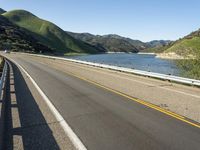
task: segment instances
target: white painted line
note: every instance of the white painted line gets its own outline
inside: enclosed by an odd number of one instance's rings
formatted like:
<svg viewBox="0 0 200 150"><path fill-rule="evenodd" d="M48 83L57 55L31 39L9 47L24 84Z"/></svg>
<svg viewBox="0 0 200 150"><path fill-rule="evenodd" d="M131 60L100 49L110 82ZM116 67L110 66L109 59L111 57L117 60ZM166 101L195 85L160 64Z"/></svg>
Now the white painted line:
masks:
<svg viewBox="0 0 200 150"><path fill-rule="evenodd" d="M12 62L16 64L30 79L33 84L47 104L54 115L59 123L74 145L77 150L87 150L87 149L76 134L75 134L71 128L64 119L55 107L51 102L49 99L44 93L34 80L26 70L20 65L15 61L9 58Z"/></svg>

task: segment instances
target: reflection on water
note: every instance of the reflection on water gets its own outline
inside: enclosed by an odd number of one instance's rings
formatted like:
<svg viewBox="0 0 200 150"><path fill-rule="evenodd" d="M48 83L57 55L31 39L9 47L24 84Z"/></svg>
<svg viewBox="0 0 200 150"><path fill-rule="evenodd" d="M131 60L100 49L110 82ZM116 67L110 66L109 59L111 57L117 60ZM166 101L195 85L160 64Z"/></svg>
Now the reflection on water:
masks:
<svg viewBox="0 0 200 150"><path fill-rule="evenodd" d="M75 59L92 62L100 63L118 66L129 68L133 68L135 69L153 72L165 74L180 75L178 67L177 67L175 62L172 60L166 60L158 58L155 57L155 55L141 54L133 54L119 53L115 53L113 54L105 54L91 55L77 56L73 56L73 59Z"/></svg>

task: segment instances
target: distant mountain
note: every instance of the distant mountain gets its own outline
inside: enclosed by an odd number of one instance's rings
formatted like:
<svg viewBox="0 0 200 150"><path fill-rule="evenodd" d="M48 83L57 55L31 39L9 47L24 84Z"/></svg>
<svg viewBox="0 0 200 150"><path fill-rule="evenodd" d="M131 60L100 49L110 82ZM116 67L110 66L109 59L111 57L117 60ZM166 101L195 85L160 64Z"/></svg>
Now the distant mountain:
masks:
<svg viewBox="0 0 200 150"><path fill-rule="evenodd" d="M121 37L122 36L112 34L100 36L101 35L95 35L88 33L80 33L66 32L75 38L83 41L88 43L92 45L104 47L103 48L107 50L105 51L120 52L137 52L141 49L145 48L145 43L142 42L137 40L132 40L127 38Z"/></svg>
<svg viewBox="0 0 200 150"><path fill-rule="evenodd" d="M6 12L6 11L1 8L0 9L0 14L2 14Z"/></svg>
<svg viewBox="0 0 200 150"><path fill-rule="evenodd" d="M0 48L1 50L6 49L11 49L14 51L19 51L28 52L26 51L33 52L46 52L51 53L53 52L52 49L42 44L37 40L28 34L28 31L25 30L12 23L6 18L1 15L0 16Z"/></svg>
<svg viewBox="0 0 200 150"><path fill-rule="evenodd" d="M106 51L123 52L137 52L146 50L150 48L159 47L165 45L166 45L171 42L169 41L161 40L157 40L151 41L146 43L139 40L132 40L134 39L124 37L114 34L102 35L104 36L89 34L91 33L80 33L66 32L75 38L76 39L81 40L95 46L102 47L106 49Z"/></svg>
<svg viewBox="0 0 200 150"><path fill-rule="evenodd" d="M80 53L97 53L110 52L108 51L115 52L137 52L150 49L159 47L163 47L163 45L167 45L170 41L153 41L145 43L145 42L124 37L114 34L102 35L104 36L89 34L91 33L80 33L66 32L54 24L48 21L39 18L33 14L27 11L23 10L15 10L6 12L2 9L0 9L1 14L8 19L13 23L22 28L27 29L23 31L25 31L33 37L38 41L44 45L46 45L52 49L57 53L77 52Z"/></svg>
<svg viewBox="0 0 200 150"><path fill-rule="evenodd" d="M154 48L163 46L167 45L173 41L167 40L155 40L145 43L149 46L146 47L150 48Z"/></svg>
<svg viewBox="0 0 200 150"><path fill-rule="evenodd" d="M10 11L3 14L1 14L10 20L10 21L23 28L31 32L32 36L34 36L37 40L46 45L56 50L56 52L64 53L71 52L91 53L96 53L104 51L100 48L91 45L82 41L75 39L60 28L54 24L48 21L41 19L29 12L24 10L12 10L14 11Z"/></svg>
<svg viewBox="0 0 200 150"><path fill-rule="evenodd" d="M147 47L146 43L143 42L139 40L134 40L130 38L124 37L114 34L107 34L109 35L105 35L102 37L113 38L126 41L128 42L137 48L139 51L145 49Z"/></svg>

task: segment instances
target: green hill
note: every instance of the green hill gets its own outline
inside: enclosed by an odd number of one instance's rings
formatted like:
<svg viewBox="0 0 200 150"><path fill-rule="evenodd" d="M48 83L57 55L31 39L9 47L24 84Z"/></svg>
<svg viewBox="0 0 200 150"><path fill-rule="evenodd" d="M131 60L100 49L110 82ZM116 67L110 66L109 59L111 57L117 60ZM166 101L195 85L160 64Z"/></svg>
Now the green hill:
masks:
<svg viewBox="0 0 200 150"><path fill-rule="evenodd" d="M164 51L167 52L174 52L179 55L186 56L192 55L196 57L198 55L200 55L200 30L196 30L198 31L192 32L192 33L188 35L183 38L176 41L168 48Z"/></svg>
<svg viewBox="0 0 200 150"><path fill-rule="evenodd" d="M192 33L177 41L170 47L165 50L165 53L174 52L179 55L180 55L191 58L191 57L196 59L185 60L182 60L178 61L178 65L182 70L184 75L187 77L198 79L200 80L200 30L196 30L198 31L192 32Z"/></svg>
<svg viewBox="0 0 200 150"><path fill-rule="evenodd" d="M12 10L14 11L10 11L3 14L2 15L9 19L12 22L18 25L19 26L24 28L30 31L34 37L42 43L49 46L54 49L58 52L62 53L71 52L76 52L95 53L102 51L96 47L76 39L75 39L65 32L60 28L54 24L48 21L41 19L27 11L23 10Z"/></svg>
<svg viewBox="0 0 200 150"><path fill-rule="evenodd" d="M162 46L158 48L151 49L152 51L161 53L160 56L164 58L167 56L168 57L172 57L176 58L177 56L175 55L181 56L186 58L188 59L180 60L176 60L177 64L177 66L181 69L182 73L183 76L196 79L200 79L200 30L198 30L176 41L170 43L164 46Z"/></svg>
<svg viewBox="0 0 200 150"><path fill-rule="evenodd" d="M175 53L181 56L182 56L186 57L191 56L195 57L200 55L200 30L196 30L198 31L193 32L190 34L176 41L168 43L166 45L149 49L149 51L151 51L163 53Z"/></svg>
<svg viewBox="0 0 200 150"><path fill-rule="evenodd" d="M0 15L0 50L8 49L14 51L31 52L35 52L52 53L53 51L52 49L42 44L37 40L34 37L30 36L29 32L24 29L21 28L11 22L6 18L4 16Z"/></svg>

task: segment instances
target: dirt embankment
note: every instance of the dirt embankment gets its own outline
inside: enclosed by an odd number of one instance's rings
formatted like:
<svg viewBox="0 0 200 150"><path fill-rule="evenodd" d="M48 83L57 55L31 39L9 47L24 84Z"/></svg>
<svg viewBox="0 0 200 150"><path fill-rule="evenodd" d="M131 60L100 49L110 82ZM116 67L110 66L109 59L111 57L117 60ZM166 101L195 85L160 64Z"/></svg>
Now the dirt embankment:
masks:
<svg viewBox="0 0 200 150"><path fill-rule="evenodd" d="M190 55L186 57L187 56L182 56L177 54L173 52L170 52L166 53L162 53L156 54L157 59L158 58L165 59L175 59L173 60L177 59L175 60L186 59L194 59L194 56L192 55Z"/></svg>

